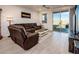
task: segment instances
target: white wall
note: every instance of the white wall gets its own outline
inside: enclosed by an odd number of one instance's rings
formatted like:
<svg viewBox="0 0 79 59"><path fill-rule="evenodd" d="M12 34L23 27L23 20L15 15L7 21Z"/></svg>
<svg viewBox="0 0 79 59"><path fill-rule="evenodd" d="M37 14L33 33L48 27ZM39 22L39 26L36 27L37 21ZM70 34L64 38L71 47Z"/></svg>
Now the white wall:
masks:
<svg viewBox="0 0 79 59"><path fill-rule="evenodd" d="M6 5L2 6L1 4L0 8L2 8L1 21L1 32L2 36L9 36L8 27L9 23L8 25L7 17L13 17L13 19L12 23L28 23L37 22L35 23L39 24L39 13L31 10L28 10L28 9L16 6L10 6ZM23 18L21 18L21 11L31 13L31 19Z"/></svg>
<svg viewBox="0 0 79 59"><path fill-rule="evenodd" d="M41 12L40 15L40 22L44 27L45 28L51 30L52 30L52 20L53 22L52 17L52 12L50 11L43 11L45 12ZM41 17L43 16L41 15L46 13L47 15L47 23L42 23L42 19L44 18Z"/></svg>
<svg viewBox="0 0 79 59"><path fill-rule="evenodd" d="M70 35L72 33L76 33L74 32L75 28L74 29L75 25L74 27L75 21L75 12L74 8L71 8L70 11Z"/></svg>
<svg viewBox="0 0 79 59"><path fill-rule="evenodd" d="M45 11L40 13L40 21L42 25L42 15L43 13L47 13L47 23L43 24L45 28L50 29L48 30L53 30L53 25L52 27L53 23L53 12L62 11L66 10L70 11L70 8L74 7L72 6L65 6L67 7L55 8L53 10L49 11ZM71 19L72 15L70 15L69 19L70 17L70 25L71 23L70 27L73 27L71 26L72 24L71 25L72 19L71 21L72 17Z"/></svg>

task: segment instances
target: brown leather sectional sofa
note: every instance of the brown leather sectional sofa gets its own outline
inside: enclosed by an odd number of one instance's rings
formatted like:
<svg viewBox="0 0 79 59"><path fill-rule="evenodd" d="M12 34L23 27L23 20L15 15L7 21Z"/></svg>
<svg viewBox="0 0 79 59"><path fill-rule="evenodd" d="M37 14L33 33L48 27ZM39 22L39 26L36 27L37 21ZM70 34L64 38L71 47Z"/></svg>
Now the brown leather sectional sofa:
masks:
<svg viewBox="0 0 79 59"><path fill-rule="evenodd" d="M10 34L11 37L13 41L19 45L25 50L27 50L31 48L38 43L39 38L39 34L34 31L42 28L40 27L42 26L37 26L37 24L35 23L28 23L26 24L15 24L11 25L8 27Z"/></svg>

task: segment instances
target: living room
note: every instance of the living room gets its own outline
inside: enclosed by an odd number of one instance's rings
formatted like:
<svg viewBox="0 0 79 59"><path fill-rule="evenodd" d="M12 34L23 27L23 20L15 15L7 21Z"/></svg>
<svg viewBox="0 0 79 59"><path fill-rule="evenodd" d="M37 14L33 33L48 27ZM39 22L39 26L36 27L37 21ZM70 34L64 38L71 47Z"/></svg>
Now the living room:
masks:
<svg viewBox="0 0 79 59"><path fill-rule="evenodd" d="M64 53L69 54L71 53L68 51L68 43L69 45L68 41L67 43L69 34L71 34L72 29L74 33L75 28L74 30L73 27L74 26L73 23L74 19L72 18L74 18L74 9L75 5L0 5L1 13L1 36L3 37L0 41L0 47L1 45L0 53L15 53L20 54L18 53L34 54L36 53L41 54L43 53L48 54L48 53L51 54L49 53L54 54L60 54ZM13 30L12 27L17 27L17 25L15 26L8 27L11 25L13 25L14 24L19 24L21 25L22 23L22 26L29 27L33 26L32 28L35 27L40 29L43 28L43 29L39 31L39 30L36 31L31 29L32 32L33 30L37 33L37 35L33 38L35 39L39 39L37 40L38 42L34 44L36 45L30 46L33 48L29 48L29 50L25 48L24 50L24 48L27 44L26 42L24 47L21 46L21 48L18 44L20 43L16 44L14 44L16 43L12 41L14 37L13 36L13 32L10 30ZM52 27L53 23L53 12L62 12L64 11L68 11L69 13L69 29L68 33L64 33L60 31L58 32L53 31L53 25ZM14 32L14 36L18 36L20 38L16 32ZM30 37L26 34L24 35L27 35L28 39L30 39ZM28 24L29 22L30 24L25 26L24 24ZM40 37L40 38L38 37L39 35ZM73 19L73 21L71 20ZM22 28L21 26L20 28ZM33 33L32 35L34 35ZM52 41L53 39L53 43ZM60 48L59 46L60 44ZM35 38L36 37L38 38Z"/></svg>

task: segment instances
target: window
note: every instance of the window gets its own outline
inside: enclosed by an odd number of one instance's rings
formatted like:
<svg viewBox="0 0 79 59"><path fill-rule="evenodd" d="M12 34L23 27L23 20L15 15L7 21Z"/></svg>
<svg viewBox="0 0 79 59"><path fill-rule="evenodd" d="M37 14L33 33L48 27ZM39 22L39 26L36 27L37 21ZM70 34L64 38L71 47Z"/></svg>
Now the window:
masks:
<svg viewBox="0 0 79 59"><path fill-rule="evenodd" d="M79 5L77 5L76 12L76 32L79 32Z"/></svg>
<svg viewBox="0 0 79 59"><path fill-rule="evenodd" d="M53 30L55 31L68 33L69 29L69 12L67 11L62 11L64 12L59 12L53 13Z"/></svg>
<svg viewBox="0 0 79 59"><path fill-rule="evenodd" d="M47 14L43 14L42 17L43 17L42 22L43 23L47 23Z"/></svg>

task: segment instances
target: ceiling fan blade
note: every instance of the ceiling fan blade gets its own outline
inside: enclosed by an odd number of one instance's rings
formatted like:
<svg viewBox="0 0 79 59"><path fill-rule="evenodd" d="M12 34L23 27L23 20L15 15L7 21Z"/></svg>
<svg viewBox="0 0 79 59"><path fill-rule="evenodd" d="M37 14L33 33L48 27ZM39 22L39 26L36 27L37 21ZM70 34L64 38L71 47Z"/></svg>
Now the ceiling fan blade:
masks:
<svg viewBox="0 0 79 59"><path fill-rule="evenodd" d="M45 5L43 5L44 8L49 9L51 8Z"/></svg>

